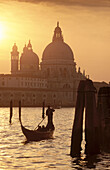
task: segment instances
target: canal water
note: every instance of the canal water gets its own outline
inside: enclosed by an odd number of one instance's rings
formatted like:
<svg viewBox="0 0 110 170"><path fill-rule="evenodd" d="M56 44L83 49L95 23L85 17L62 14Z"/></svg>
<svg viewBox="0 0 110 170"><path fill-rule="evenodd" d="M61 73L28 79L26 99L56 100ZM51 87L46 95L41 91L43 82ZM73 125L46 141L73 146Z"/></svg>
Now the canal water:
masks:
<svg viewBox="0 0 110 170"><path fill-rule="evenodd" d="M89 158L87 159L85 153L84 155L84 151L85 141L82 142L82 150L81 157L79 158L71 158L70 155L71 135L72 131L72 127L74 118L75 110L74 108L66 108L56 109L54 113L54 118L55 130L54 137L53 139L45 140L37 142L32 142L25 144L25 138L23 134L22 133L20 125L18 118L18 108L13 108L13 114L12 125L9 125L9 112L10 112L9 108L0 108L0 170L4 169L9 170L15 169L20 170L27 170L29 169L34 170L38 169L39 170L49 170L54 169L58 170L87 169L96 169L100 170L105 169L110 169L110 154L104 153L100 154L95 157ZM41 120L41 118L42 108L22 108L22 122L24 126L30 129L34 129ZM46 124L46 120L42 123Z"/></svg>

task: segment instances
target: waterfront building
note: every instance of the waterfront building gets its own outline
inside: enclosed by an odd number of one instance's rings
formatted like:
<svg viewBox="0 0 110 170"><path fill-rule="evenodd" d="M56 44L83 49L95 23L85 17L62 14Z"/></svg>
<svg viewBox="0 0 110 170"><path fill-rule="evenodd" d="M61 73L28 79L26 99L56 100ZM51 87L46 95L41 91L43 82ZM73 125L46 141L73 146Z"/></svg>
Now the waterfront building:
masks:
<svg viewBox="0 0 110 170"><path fill-rule="evenodd" d="M86 80L85 72L84 70L82 74L79 67L77 72L76 64L73 51L68 44L64 42L64 39L62 35L62 31L59 25L59 22L57 22L57 25L54 31L54 36L53 34L52 42L48 45L46 47L43 52L41 62L39 62L39 58L37 54L33 50L30 39L28 45L24 45L23 52L19 58L19 52L16 44L12 47L11 56L11 74L0 74L0 106L9 106L11 100L13 101L13 105L17 107L19 100L21 100L22 106L42 106L43 101L45 100L46 107L48 104L55 107L59 106L66 107L71 107L75 106L76 102L77 94L77 90L80 80Z"/></svg>

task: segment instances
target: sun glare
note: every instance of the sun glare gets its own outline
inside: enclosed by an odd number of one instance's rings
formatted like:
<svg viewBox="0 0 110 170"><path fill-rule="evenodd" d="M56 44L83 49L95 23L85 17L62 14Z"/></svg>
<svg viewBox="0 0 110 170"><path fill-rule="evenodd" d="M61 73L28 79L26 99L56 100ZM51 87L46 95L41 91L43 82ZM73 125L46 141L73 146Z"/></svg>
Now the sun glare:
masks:
<svg viewBox="0 0 110 170"><path fill-rule="evenodd" d="M4 38L4 29L5 29L2 24L1 22L0 25L0 40Z"/></svg>

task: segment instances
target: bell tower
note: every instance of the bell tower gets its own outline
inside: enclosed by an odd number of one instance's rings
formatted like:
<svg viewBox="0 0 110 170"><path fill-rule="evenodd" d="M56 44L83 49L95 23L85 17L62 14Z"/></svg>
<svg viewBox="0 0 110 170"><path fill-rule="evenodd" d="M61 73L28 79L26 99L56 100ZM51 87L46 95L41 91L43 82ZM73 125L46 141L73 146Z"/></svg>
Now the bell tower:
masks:
<svg viewBox="0 0 110 170"><path fill-rule="evenodd" d="M17 72L18 70L19 54L18 49L16 45L16 42L12 48L11 57L11 73L13 74Z"/></svg>

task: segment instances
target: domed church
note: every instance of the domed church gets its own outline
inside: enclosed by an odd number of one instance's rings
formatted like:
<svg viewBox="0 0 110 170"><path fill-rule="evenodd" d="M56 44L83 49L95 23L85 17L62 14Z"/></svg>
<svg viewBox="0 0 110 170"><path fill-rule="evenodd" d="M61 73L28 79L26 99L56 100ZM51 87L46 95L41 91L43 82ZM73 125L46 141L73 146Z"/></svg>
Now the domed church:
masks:
<svg viewBox="0 0 110 170"><path fill-rule="evenodd" d="M22 106L42 106L44 100L47 107L49 105L55 107L68 107L75 106L78 86L80 80L86 79L85 72L81 73L80 68L76 71L76 65L73 52L69 45L65 43L63 38L62 31L59 25L59 22L57 22L57 25L54 31L53 37L51 43L47 45L43 52L41 61L39 64L39 58L37 54L33 51L31 43L29 39L29 44L24 46L22 54L19 59L19 53L16 44L13 46L11 54L11 74L5 75L0 75L0 88L2 88L2 97L0 100L0 105L3 105L4 101L8 104L11 99L14 105L18 105L18 101L21 100ZM7 94L8 98L4 96L4 92Z"/></svg>
<svg viewBox="0 0 110 170"><path fill-rule="evenodd" d="M76 99L76 93L79 82L79 80L84 79L85 79L85 75L84 75L79 71L77 74L76 69L76 64L74 60L74 55L72 50L69 45L64 42L64 38L63 37L61 28L59 26L59 22L57 22L57 27L55 28L53 37L52 41L44 50L42 57L42 61L40 64L42 73L44 74L48 81L48 88L52 90L50 91L54 91L52 100L54 105L58 105L69 106L75 105Z"/></svg>
<svg viewBox="0 0 110 170"><path fill-rule="evenodd" d="M55 78L55 77L60 78L64 78L73 76L76 72L76 63L74 61L74 56L72 51L68 44L65 43L63 38L61 28L59 27L59 23L57 23L57 27L55 29L52 41L49 45L45 48L42 56L41 69L44 73L47 76Z"/></svg>

